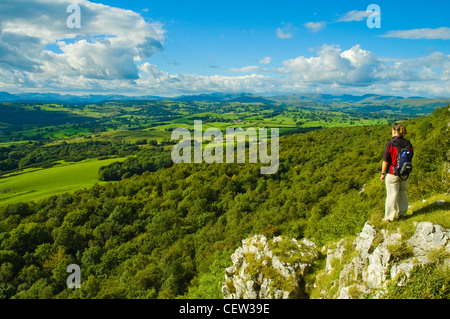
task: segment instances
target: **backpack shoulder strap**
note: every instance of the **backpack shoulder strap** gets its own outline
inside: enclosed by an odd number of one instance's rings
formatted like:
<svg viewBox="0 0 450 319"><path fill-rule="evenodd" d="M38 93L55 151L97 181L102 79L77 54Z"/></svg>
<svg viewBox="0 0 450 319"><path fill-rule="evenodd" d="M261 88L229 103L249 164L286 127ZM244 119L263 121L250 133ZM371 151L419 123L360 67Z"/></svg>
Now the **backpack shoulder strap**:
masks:
<svg viewBox="0 0 450 319"><path fill-rule="evenodd" d="M407 144L410 149L412 149L412 145L410 141L408 140L407 139Z"/></svg>

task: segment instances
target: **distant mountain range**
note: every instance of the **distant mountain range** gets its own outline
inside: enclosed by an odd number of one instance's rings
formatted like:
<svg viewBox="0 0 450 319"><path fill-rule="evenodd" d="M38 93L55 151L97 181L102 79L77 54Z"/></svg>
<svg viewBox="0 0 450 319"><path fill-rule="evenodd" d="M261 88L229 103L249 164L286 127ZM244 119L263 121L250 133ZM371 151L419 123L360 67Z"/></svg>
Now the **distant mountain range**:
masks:
<svg viewBox="0 0 450 319"><path fill-rule="evenodd" d="M95 95L91 94L87 95L76 95L52 93L27 93L13 94L6 92L0 92L0 102L24 102L47 103L65 103L69 104L84 103L96 103L104 101L121 100L155 100L162 99L164 98L153 96L142 96L136 97L121 95Z"/></svg>
<svg viewBox="0 0 450 319"><path fill-rule="evenodd" d="M450 104L450 98L427 98L418 96L414 97L407 97L371 94L366 94L361 96L345 94L291 94L266 97L256 95L249 93L239 93L235 94L223 93L219 93L192 95L184 95L176 97L147 96L129 96L112 94L108 95L76 95L52 93L29 93L13 94L6 92L0 92L0 102L22 102L45 103L77 104L92 103L97 103L107 101L145 101L166 100L190 102L195 101L226 102L255 103L264 103L268 104L277 103L294 103L299 105L312 106L320 106L351 111L354 110L368 112L390 111L395 109L397 111L416 114L424 114L429 113L437 107L441 107Z"/></svg>
<svg viewBox="0 0 450 319"><path fill-rule="evenodd" d="M107 101L112 101L116 100L121 101L130 101L137 100L141 101L150 100L169 100L184 101L188 102L197 101L226 102L257 103L274 103L277 101L248 93L232 94L218 93L194 95L185 95L174 97L148 96L149 95L142 96L108 95L76 95L52 93L29 93L13 94L6 92L0 92L0 102L9 102L62 103L74 104L79 103L95 103Z"/></svg>

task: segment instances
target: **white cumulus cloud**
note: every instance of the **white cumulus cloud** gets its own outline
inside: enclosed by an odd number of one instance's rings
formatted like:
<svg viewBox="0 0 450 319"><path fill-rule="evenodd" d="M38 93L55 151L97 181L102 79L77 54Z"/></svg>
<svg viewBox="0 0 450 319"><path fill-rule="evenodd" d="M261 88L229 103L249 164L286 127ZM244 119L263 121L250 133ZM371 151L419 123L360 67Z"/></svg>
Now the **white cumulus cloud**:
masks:
<svg viewBox="0 0 450 319"><path fill-rule="evenodd" d="M333 45L323 45L316 56L308 57L300 56L294 59L290 59L283 62L283 66L279 71L291 76L296 85L304 87L320 87L323 91L345 88L353 92L369 92L387 94L407 94L412 93L426 96L437 95L450 95L450 56L440 52L436 52L424 57L409 59L383 59L376 56L370 51L362 49L360 45L356 45L349 49L345 50Z"/></svg>
<svg viewBox="0 0 450 319"><path fill-rule="evenodd" d="M85 81L87 88L90 83L89 79L118 80L132 80L138 78L138 71L135 62L149 58L156 52L162 49L165 31L160 23L148 23L137 13L84 0L75 1L71 0L3 0L0 4L0 68L3 74L10 74L1 80L16 81L21 78L13 75L21 71L29 84L34 80L36 87L54 84L58 78L62 83L71 77L74 83ZM66 12L67 7L74 2L80 7L81 28L69 28L66 23L68 17L71 13ZM0 88L15 84L24 85L23 83L4 82Z"/></svg>
<svg viewBox="0 0 450 319"><path fill-rule="evenodd" d="M276 34L277 38L282 39L287 39L292 38L296 29L291 23L283 23L283 27L280 27L276 29Z"/></svg>
<svg viewBox="0 0 450 319"><path fill-rule="evenodd" d="M266 71L267 70L258 66L244 66L246 67L236 68L231 68L230 71L235 72L252 73L257 73Z"/></svg>
<svg viewBox="0 0 450 319"><path fill-rule="evenodd" d="M358 44L348 50L342 51L338 46L323 45L319 52L317 57L312 57L308 58L301 56L294 59L287 60L283 62L284 66L283 71L291 74L295 79L307 82L312 82L326 84L353 85L354 86L365 85L374 80L374 71L377 69L379 62L371 52L362 49Z"/></svg>
<svg viewBox="0 0 450 319"><path fill-rule="evenodd" d="M424 28L420 29L402 30L395 30L389 31L385 34L380 36L383 37L395 38L408 39L433 39L450 40L450 27L441 27L439 28Z"/></svg>
<svg viewBox="0 0 450 319"><path fill-rule="evenodd" d="M271 57L264 57L260 59L259 62L260 63L265 65L269 65L271 63L272 59Z"/></svg>
<svg viewBox="0 0 450 319"><path fill-rule="evenodd" d="M321 30L325 27L327 23L324 21L320 21L322 22L308 22L303 25L308 29L313 32L317 32Z"/></svg>
<svg viewBox="0 0 450 319"><path fill-rule="evenodd" d="M372 14L374 12L368 11L364 11L352 10L339 17L337 20L337 22L345 22L358 21L362 21Z"/></svg>

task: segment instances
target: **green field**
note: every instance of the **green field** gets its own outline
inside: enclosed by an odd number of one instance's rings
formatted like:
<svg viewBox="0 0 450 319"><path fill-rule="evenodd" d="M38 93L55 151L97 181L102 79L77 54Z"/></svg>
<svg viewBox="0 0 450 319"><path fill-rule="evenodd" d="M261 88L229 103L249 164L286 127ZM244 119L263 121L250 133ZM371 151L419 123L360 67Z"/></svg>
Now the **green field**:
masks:
<svg viewBox="0 0 450 319"><path fill-rule="evenodd" d="M91 187L96 183L102 184L98 179L98 171L101 166L105 166L117 161L122 161L126 158L116 158L103 160L90 159L76 163L62 163L58 166L46 169L30 170L26 170L0 179L0 206L20 202L34 201L54 195L78 190Z"/></svg>

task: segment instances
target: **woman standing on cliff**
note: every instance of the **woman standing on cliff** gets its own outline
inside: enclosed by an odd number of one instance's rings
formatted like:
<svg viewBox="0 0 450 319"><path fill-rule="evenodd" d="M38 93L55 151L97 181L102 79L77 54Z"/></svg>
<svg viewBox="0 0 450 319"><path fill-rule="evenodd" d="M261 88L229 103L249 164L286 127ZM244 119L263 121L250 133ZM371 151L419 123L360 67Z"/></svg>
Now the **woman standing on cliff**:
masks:
<svg viewBox="0 0 450 319"><path fill-rule="evenodd" d="M381 181L385 181L387 194L385 206L385 216L382 221L393 221L396 217L401 218L406 214L408 207L407 189L408 183L408 178L403 179L399 176L397 176L395 166L396 168L397 162L398 150L402 148L409 148L412 156L412 144L407 140L403 138L406 133L406 128L400 123L395 123L392 129L392 139L386 144L383 159Z"/></svg>

